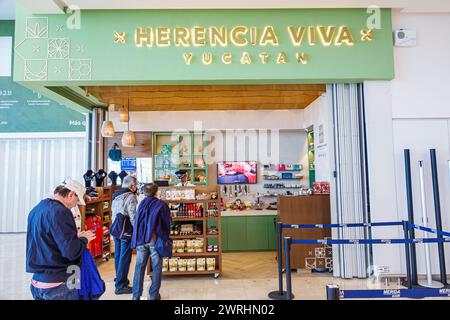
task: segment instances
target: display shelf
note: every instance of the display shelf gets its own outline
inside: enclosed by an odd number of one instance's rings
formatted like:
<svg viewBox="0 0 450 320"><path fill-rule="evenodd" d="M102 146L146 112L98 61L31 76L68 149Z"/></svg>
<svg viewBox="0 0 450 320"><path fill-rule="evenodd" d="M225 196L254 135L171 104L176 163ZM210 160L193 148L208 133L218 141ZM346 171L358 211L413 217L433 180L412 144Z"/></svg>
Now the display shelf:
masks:
<svg viewBox="0 0 450 320"><path fill-rule="evenodd" d="M217 203L219 201L217 200L162 200L169 204L195 204L209 202L213 202Z"/></svg>
<svg viewBox="0 0 450 320"><path fill-rule="evenodd" d="M190 239L203 238L203 234L199 235L188 235L184 236L176 235L171 235L170 238L173 239Z"/></svg>
<svg viewBox="0 0 450 320"><path fill-rule="evenodd" d="M161 187L162 194L167 194L168 191L179 189L195 189L195 197L204 193L207 194L216 193L218 197L217 199L183 200L162 200L169 204L204 204L204 211L201 217L181 218L172 218L172 222L178 223L183 222L201 222L196 224L201 226L202 235L189 235L185 236L175 235L170 236L171 239L178 240L203 239L203 252L195 252L173 253L172 258L181 257L190 257L203 258L214 257L216 262L216 270L212 271L191 271L163 272L164 275L185 275L208 274L213 274L217 277L222 271L222 252L221 248L222 236L221 229L220 188L217 186L188 186L184 187ZM219 234L211 235L206 234L209 225L217 227L218 233ZM207 252L208 245L218 245L218 252ZM218 217L208 217L207 212L217 212ZM151 275L151 263L149 262L147 272ZM213 239L212 242L208 242L208 239Z"/></svg>
<svg viewBox="0 0 450 320"><path fill-rule="evenodd" d="M303 178L287 178L273 179L269 179L265 178L262 180L267 181L273 181L288 180L303 180Z"/></svg>
<svg viewBox="0 0 450 320"><path fill-rule="evenodd" d="M110 208L111 204L111 199L112 187L98 187L94 189L99 195L99 200L88 201L85 206L79 206L80 211L81 215L82 225L82 230L86 230L86 219L90 217L95 216L101 219L100 223L102 228L105 227L109 228L111 222L110 218L111 214ZM101 253L97 253L95 258L95 262L98 263L106 259L109 259L111 246L111 241L109 232L107 232L102 234L102 238L98 245L101 246ZM109 202L109 205L107 209L104 208L104 202ZM107 244L103 243L105 236L109 241ZM94 212L89 210L94 209ZM108 218L104 219L106 215Z"/></svg>
<svg viewBox="0 0 450 320"><path fill-rule="evenodd" d="M222 272L219 270L216 270L212 271L176 271L172 272L168 271L162 272L162 275L190 275L195 274L202 275L219 274Z"/></svg>
<svg viewBox="0 0 450 320"><path fill-rule="evenodd" d="M172 256L173 258L180 257L205 257L218 256L222 253L220 251L218 252L208 252L190 253L186 252L182 253L173 253Z"/></svg>
<svg viewBox="0 0 450 320"><path fill-rule="evenodd" d="M207 185L208 177L208 166L194 166L200 161L199 157L203 157L200 164L206 164L207 154L205 149L207 145L207 133L197 133L155 132L153 135L153 177L157 180L165 180L169 179L169 185L175 185L179 181L175 175L175 171L180 169L188 171L190 179L194 185L203 185L203 182L195 181L195 170L204 170L204 175ZM181 165L185 162L188 166ZM164 150L168 153L163 153ZM167 166L160 164L167 164Z"/></svg>

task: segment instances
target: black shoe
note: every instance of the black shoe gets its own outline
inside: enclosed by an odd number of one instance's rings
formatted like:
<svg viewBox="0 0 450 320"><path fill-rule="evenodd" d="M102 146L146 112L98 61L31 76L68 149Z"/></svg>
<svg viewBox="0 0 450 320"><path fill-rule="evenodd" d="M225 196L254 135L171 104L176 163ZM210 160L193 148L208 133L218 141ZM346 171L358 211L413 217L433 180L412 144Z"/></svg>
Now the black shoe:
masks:
<svg viewBox="0 0 450 320"><path fill-rule="evenodd" d="M132 292L132 287L128 287L124 288L118 289L116 287L115 292L115 294L118 295L127 294L131 294Z"/></svg>

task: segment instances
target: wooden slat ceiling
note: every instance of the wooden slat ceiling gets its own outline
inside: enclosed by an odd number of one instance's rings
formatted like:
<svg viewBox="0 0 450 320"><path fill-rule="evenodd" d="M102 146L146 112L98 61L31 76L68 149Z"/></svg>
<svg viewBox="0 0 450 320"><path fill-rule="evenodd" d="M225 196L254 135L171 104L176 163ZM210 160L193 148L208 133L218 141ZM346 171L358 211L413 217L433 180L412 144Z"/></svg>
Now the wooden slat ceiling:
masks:
<svg viewBox="0 0 450 320"><path fill-rule="evenodd" d="M249 110L304 109L322 94L326 89L325 85L294 84L286 85L210 85L158 86L89 86L84 88L87 92L106 104L115 104L126 106L129 100L130 111L179 111L202 110Z"/></svg>

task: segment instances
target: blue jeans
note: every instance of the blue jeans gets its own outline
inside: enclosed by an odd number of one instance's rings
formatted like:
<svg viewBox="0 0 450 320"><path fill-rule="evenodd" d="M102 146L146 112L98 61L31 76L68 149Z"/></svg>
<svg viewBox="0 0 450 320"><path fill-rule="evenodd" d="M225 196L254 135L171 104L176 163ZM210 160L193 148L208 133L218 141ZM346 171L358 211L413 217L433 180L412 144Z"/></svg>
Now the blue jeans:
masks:
<svg viewBox="0 0 450 320"><path fill-rule="evenodd" d="M129 271L132 257L132 252L131 245L130 241L121 240L117 238L114 238L115 244L115 251L114 255L115 263L116 276L115 285L116 289L122 289L127 287L129 283L128 276Z"/></svg>
<svg viewBox="0 0 450 320"><path fill-rule="evenodd" d="M34 300L79 300L78 289L68 289L65 283L57 287L49 289L41 289L34 287L31 283L30 288Z"/></svg>
<svg viewBox="0 0 450 320"><path fill-rule="evenodd" d="M152 281L151 285L149 289L149 295L151 300L157 300L159 296L159 291L161 286L162 268L162 260L155 248L155 247L148 244L140 246L136 248L137 253L135 270L133 282L133 300L139 300L142 295L143 291L143 287L146 268L149 256L151 257L152 269Z"/></svg>

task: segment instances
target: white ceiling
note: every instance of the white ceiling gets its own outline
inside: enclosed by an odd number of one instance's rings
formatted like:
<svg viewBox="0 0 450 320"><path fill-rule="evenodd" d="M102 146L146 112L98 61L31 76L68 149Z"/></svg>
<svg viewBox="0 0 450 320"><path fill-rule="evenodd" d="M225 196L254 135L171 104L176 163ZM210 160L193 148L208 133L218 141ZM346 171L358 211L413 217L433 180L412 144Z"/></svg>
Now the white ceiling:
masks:
<svg viewBox="0 0 450 320"><path fill-rule="evenodd" d="M450 13L450 0L249 0L245 1L239 0L216 1L206 0L193 0L189 1L183 0L162 1L130 0L125 1L121 0L16 0L20 3L32 13L61 13L64 6L71 5L77 6L81 9L203 9L212 8L216 9L235 8L247 9L266 8L366 8L371 5L376 5L386 8L393 8L400 9L404 12L443 13ZM9 2L9 0L0 0L1 1Z"/></svg>
<svg viewBox="0 0 450 320"><path fill-rule="evenodd" d="M15 7L16 1L14 0L0 0L0 20L15 20Z"/></svg>

